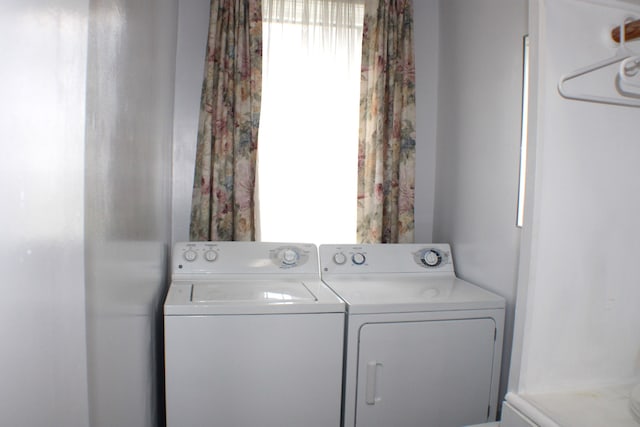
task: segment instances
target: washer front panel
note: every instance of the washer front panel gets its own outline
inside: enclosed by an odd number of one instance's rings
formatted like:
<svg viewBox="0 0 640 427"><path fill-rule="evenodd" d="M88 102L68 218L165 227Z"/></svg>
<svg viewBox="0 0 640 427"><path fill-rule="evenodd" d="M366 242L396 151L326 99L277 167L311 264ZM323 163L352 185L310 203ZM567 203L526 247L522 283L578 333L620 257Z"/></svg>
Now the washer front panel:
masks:
<svg viewBox="0 0 640 427"><path fill-rule="evenodd" d="M167 427L240 426L280 427L287 426L322 427L340 425L342 381L344 313L289 315L291 314L228 316L165 316L165 346Z"/></svg>

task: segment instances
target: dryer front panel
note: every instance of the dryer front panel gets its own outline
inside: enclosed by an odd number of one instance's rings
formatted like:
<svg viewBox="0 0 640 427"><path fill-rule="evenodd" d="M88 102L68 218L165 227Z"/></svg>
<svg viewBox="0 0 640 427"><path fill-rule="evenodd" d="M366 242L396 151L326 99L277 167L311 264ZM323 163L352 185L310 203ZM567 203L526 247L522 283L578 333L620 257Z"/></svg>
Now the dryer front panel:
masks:
<svg viewBox="0 0 640 427"><path fill-rule="evenodd" d="M488 318L473 319L417 321L411 322L367 323L360 328L357 379L356 416L355 425L371 427L456 427L486 422L490 413L496 327L495 320Z"/></svg>

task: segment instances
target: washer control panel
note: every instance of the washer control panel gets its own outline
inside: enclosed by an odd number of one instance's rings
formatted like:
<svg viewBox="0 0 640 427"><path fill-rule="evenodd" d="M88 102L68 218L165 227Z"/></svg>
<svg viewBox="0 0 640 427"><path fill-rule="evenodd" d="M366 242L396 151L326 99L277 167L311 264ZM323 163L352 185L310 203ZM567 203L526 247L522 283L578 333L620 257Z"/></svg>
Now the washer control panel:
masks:
<svg viewBox="0 0 640 427"><path fill-rule="evenodd" d="M273 264L281 268L291 268L300 266L308 262L309 258L309 252L299 247L291 245L285 245L272 249L270 252L270 256Z"/></svg>
<svg viewBox="0 0 640 427"><path fill-rule="evenodd" d="M179 276L215 274L279 274L294 271L298 274L318 274L317 247L312 244L284 243L254 242L182 242L175 244L172 256L172 277Z"/></svg>
<svg viewBox="0 0 640 427"><path fill-rule="evenodd" d="M197 261L199 257L202 257L204 261L209 262L215 262L218 258L218 252L216 247L201 249L194 247L190 247L183 251L182 252L182 257L185 262L190 263Z"/></svg>
<svg viewBox="0 0 640 427"><path fill-rule="evenodd" d="M339 274L360 273L399 273L454 272L450 244L363 244L361 245L321 245L319 249L320 255L320 268L322 274L333 273Z"/></svg>

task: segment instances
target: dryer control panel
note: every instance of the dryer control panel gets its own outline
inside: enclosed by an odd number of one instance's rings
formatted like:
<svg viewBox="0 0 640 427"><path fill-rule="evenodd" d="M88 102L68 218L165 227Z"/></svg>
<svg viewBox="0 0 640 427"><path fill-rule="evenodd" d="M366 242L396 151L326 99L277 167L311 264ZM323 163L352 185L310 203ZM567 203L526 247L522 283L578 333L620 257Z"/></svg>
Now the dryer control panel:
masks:
<svg viewBox="0 0 640 427"><path fill-rule="evenodd" d="M417 264L425 267L428 269L434 269L442 267L446 267L447 265L451 264L450 259L451 255L449 250L444 250L438 247L426 247L414 253L414 257Z"/></svg>
<svg viewBox="0 0 640 427"><path fill-rule="evenodd" d="M322 273L350 274L391 273L397 274L434 272L443 273L454 273L450 244L362 244L360 245L321 245L319 249L320 253L320 264Z"/></svg>

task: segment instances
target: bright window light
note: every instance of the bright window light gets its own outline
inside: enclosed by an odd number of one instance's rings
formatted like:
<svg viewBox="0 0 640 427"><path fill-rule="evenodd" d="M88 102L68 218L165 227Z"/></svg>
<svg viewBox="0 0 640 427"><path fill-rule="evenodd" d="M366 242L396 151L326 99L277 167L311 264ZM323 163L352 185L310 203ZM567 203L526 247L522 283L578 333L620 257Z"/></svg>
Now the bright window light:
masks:
<svg viewBox="0 0 640 427"><path fill-rule="evenodd" d="M273 25L276 29L264 31L264 38L263 81L258 153L258 192L260 219L260 240L316 243L354 243L356 238L357 179L361 38L361 27L353 46L339 45L331 50L323 46L322 41L311 38L306 43L301 41L300 23L294 22L270 24L264 21L263 26Z"/></svg>
<svg viewBox="0 0 640 427"><path fill-rule="evenodd" d="M523 50L523 83L522 106L521 146L520 147L520 163L519 186L518 196L517 217L516 225L521 228L524 223L525 189L526 189L526 170L528 143L528 124L529 84L529 40L527 35L524 39Z"/></svg>

